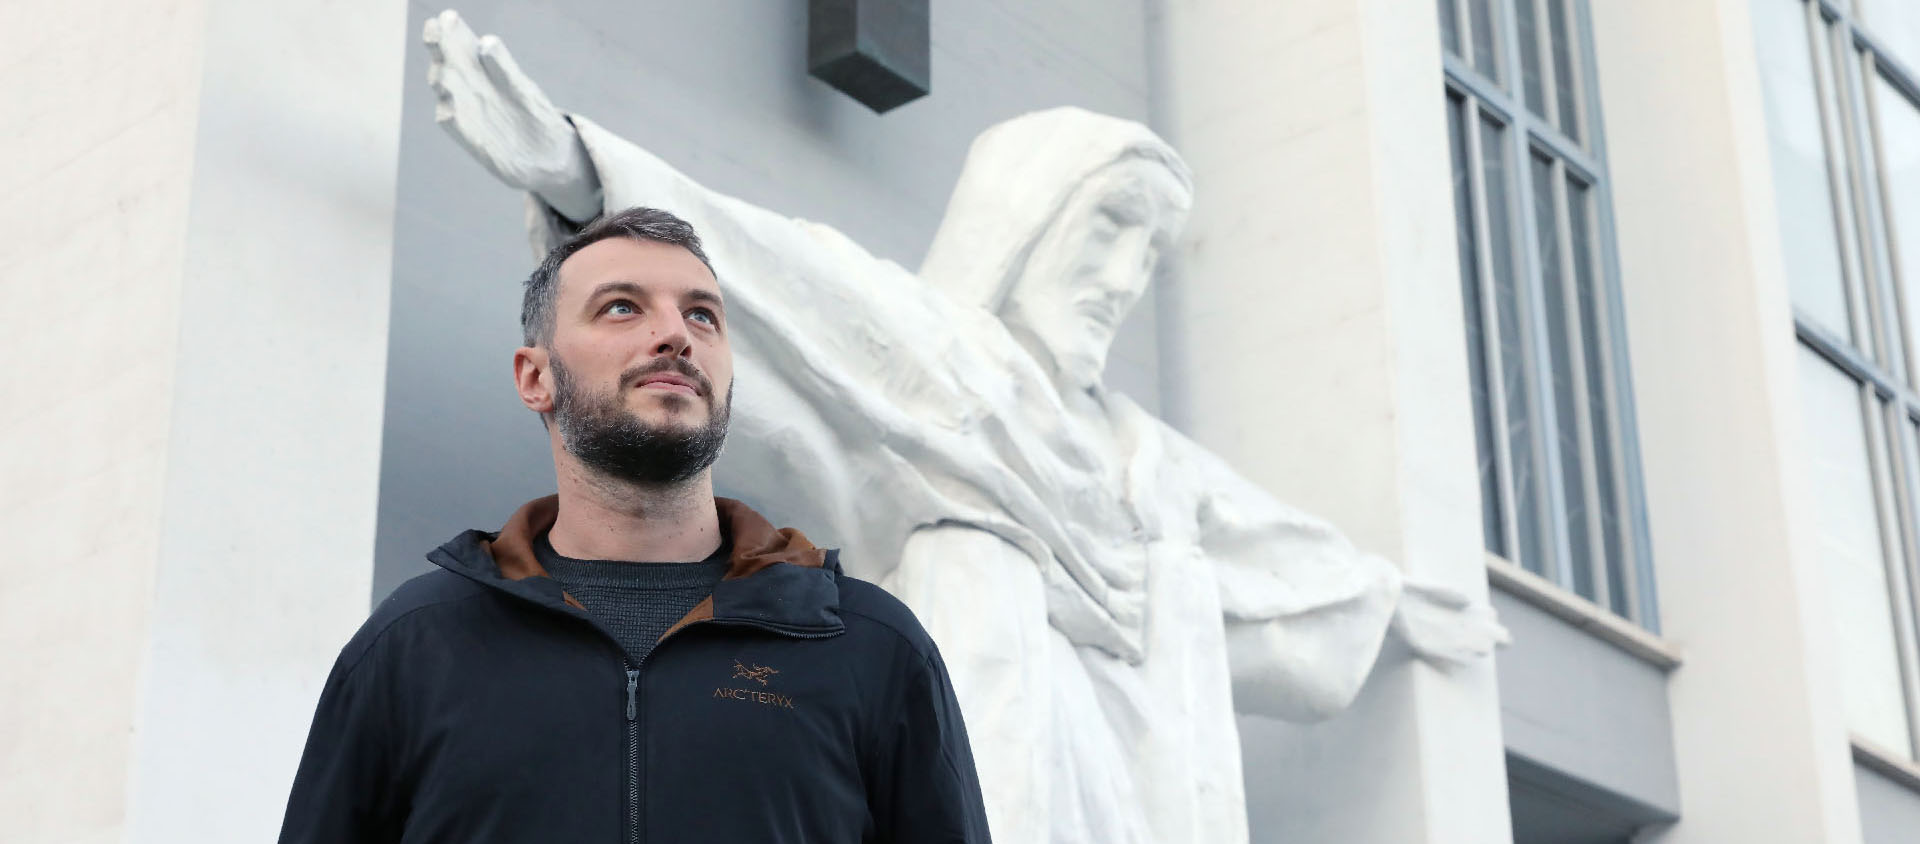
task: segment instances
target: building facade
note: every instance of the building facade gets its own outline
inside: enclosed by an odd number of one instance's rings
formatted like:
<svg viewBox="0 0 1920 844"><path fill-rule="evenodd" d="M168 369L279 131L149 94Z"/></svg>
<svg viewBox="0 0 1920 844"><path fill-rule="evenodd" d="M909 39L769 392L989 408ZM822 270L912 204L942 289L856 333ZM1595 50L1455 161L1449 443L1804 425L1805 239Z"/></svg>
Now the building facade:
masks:
<svg viewBox="0 0 1920 844"><path fill-rule="evenodd" d="M806 74L808 3L479 0L457 7L477 31L498 33L554 101L636 141L715 190L836 228L903 267L919 264L974 135L1030 110L1068 104L1147 123L1180 149L1195 172L1195 206L1183 245L1117 339L1107 381L1290 503L1321 515L1413 575L1488 597L1514 637L1492 662L1444 673L1389 647L1354 707L1319 725L1240 719L1252 840L1262 843L1903 842L1920 840L1920 310L1920 189L1920 5L1904 0L1184 0L931 3L931 94L880 115ZM531 267L519 197L491 179L436 125L420 26L440 7L378 0L159 0L143 4L23 5L0 18L0 176L21 201L0 204L0 318L30 365L9 383L0 521L24 540L0 598L0 839L26 841L257 841L274 835L321 680L374 601L428 566L422 554L465 527L492 527L552 483L542 434L508 387L522 279Z"/></svg>

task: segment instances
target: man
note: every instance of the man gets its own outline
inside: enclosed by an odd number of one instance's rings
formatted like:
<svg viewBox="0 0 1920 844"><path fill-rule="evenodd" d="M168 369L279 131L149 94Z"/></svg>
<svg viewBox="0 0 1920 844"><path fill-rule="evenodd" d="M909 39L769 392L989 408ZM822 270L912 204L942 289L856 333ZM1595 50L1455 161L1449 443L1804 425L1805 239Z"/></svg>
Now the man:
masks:
<svg viewBox="0 0 1920 844"><path fill-rule="evenodd" d="M343 651L322 693L281 831L281 842L817 841L985 842L986 821L965 728L941 657L910 611L883 590L841 574L836 552L816 548L798 530L774 527L744 503L713 496L711 469L728 431L733 379L730 327L720 287L693 228L666 212L637 207L606 216L555 246L527 282L522 315L525 343L512 358L519 399L546 422L559 493L524 505L497 534L469 530L428 555L442 570L410 580L379 606Z"/></svg>
<svg viewBox="0 0 1920 844"><path fill-rule="evenodd" d="M478 37L450 10L425 26L439 123L488 171L528 194L535 243L565 236L574 221L637 203L669 209L699 225L727 267L740 370L754 374L735 419L743 435L721 466L720 482L794 521L825 531L850 551L848 567L905 599L940 643L969 723L994 839L1005 842L1247 841L1248 834L1235 711L1308 721L1336 713L1355 697L1392 627L1419 657L1441 666L1480 658L1500 635L1486 611L1453 594L1405 582L1392 563L1361 551L1331 526L1279 501L1101 381L1119 322L1147 291L1157 256L1173 246L1191 204L1191 179L1177 152L1144 126L1067 107L1026 114L989 128L975 140L929 253L917 274L875 257L836 230L781 215L705 187L644 148L552 103L494 36ZM810 495L789 495L793 477L806 477Z"/></svg>

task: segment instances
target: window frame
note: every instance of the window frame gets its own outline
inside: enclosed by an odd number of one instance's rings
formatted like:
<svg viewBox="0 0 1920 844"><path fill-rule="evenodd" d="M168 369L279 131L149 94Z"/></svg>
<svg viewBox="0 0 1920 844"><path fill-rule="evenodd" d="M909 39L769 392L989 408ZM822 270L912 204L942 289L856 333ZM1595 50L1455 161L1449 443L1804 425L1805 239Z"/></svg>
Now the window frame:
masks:
<svg viewBox="0 0 1920 844"><path fill-rule="evenodd" d="M1873 82L1882 79L1920 113L1920 77L1872 35L1860 12L1830 0L1770 0L1799 3L1810 54L1835 225L1851 339L1830 331L1797 303L1792 304L1795 340L1856 383L1858 411L1866 430L1875 501L1910 746L1884 749L1856 734L1852 740L1909 761L1920 759L1920 595L1913 587L1920 582L1920 388L1920 336L1907 331L1920 316L1920 302L1906 301L1899 276L1903 269L1920 280L1920 267L1899 268L1889 221L1896 214L1881 165L1885 160L1880 109Z"/></svg>
<svg viewBox="0 0 1920 844"><path fill-rule="evenodd" d="M1568 592L1579 594L1574 573L1553 389L1554 355L1542 331L1548 323L1533 168L1536 148L1549 159L1562 301L1579 303L1568 182L1571 177L1586 185L1588 261L1598 335L1590 347L1599 349L1607 431L1593 431L1586 340L1578 306L1563 310L1575 421L1582 462L1593 604L1657 634L1659 625L1627 343L1590 11L1587 0L1486 0L1495 20L1494 77L1475 67L1470 53L1477 24L1470 0L1441 0L1441 15L1453 25L1442 29L1445 97L1461 100L1472 196L1474 257L1490 416L1499 427L1493 436L1500 501L1482 504L1499 507L1504 555L1490 548L1489 553L1519 565L1519 507L1541 513L1545 557L1536 573ZM1527 397L1528 446L1538 470L1529 502L1516 502L1495 283L1486 186L1482 121L1490 118L1505 128L1501 139L1507 179L1506 203L1509 249L1520 310ZM1569 45L1579 53L1573 63L1577 141L1553 123L1561 115L1549 4L1563 2ZM1616 604L1610 577L1594 447L1594 436L1608 437L1621 572L1626 594ZM1531 4L1544 116L1528 107L1516 7Z"/></svg>

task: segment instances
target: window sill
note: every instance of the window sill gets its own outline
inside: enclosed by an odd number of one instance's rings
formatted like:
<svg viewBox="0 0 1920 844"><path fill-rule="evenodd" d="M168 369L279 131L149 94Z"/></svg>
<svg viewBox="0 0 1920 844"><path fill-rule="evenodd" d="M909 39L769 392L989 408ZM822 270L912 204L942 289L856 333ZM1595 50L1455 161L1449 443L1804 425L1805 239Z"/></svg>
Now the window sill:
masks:
<svg viewBox="0 0 1920 844"><path fill-rule="evenodd" d="M1851 737L1852 753L1855 762L1876 772L1915 792L1920 792L1920 764L1855 734Z"/></svg>
<svg viewBox="0 0 1920 844"><path fill-rule="evenodd" d="M1486 561L1490 585L1515 598L1524 601L1664 671L1670 671L1682 664L1681 655L1672 643L1529 571L1497 555L1487 554Z"/></svg>

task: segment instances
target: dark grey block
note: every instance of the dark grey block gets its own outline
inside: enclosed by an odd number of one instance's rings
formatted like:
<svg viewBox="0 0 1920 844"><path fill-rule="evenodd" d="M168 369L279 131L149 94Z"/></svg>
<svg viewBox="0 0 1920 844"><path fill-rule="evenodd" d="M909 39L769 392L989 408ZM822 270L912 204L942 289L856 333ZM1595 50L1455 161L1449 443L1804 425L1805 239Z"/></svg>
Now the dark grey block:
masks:
<svg viewBox="0 0 1920 844"><path fill-rule="evenodd" d="M881 114L930 92L930 29L929 0L809 0L808 72Z"/></svg>

